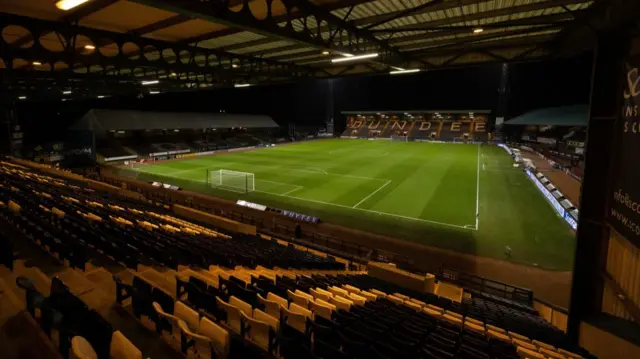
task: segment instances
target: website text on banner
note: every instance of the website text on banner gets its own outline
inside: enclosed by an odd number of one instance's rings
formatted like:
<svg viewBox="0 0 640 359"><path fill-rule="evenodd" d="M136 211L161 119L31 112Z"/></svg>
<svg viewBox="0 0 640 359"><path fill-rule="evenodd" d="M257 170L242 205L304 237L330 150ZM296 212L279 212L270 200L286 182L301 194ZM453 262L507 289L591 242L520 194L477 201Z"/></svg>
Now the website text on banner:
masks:
<svg viewBox="0 0 640 359"><path fill-rule="evenodd" d="M616 124L617 138L616 147L614 151L614 177L613 181L611 207L609 213L609 223L622 235L637 246L640 246L640 230L638 226L640 222L640 167L637 162L637 157L640 152L640 63L640 53L631 53L627 59L626 70L624 81L625 89L622 95L623 99L622 113ZM637 49L640 42L640 37L634 40L635 44L631 49Z"/></svg>

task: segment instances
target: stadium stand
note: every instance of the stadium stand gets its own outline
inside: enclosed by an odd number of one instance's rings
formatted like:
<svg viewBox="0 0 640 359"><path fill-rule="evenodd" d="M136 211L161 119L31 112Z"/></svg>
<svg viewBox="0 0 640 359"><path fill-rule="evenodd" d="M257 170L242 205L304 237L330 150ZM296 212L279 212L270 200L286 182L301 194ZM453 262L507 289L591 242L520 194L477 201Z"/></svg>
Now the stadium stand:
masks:
<svg viewBox="0 0 640 359"><path fill-rule="evenodd" d="M397 114L355 115L347 112L347 126L341 137L374 138L382 138L405 137L409 140L428 140L470 142L487 142L490 138L488 130L488 118L482 114L474 115L470 113L443 113L428 112L412 114Z"/></svg>
<svg viewBox="0 0 640 359"><path fill-rule="evenodd" d="M3 160L0 164L0 225L17 230L23 239L30 239L72 267L84 269L92 258L108 256L129 268L113 278L116 288L113 299L145 327L187 357L220 358L442 358L478 359L483 358L592 358L586 351L570 344L564 334L540 318L534 309L518 302L480 292L452 299L431 290L418 290L425 277L407 274L404 287L376 277L380 270L351 271L337 258L301 251L298 246L245 233L236 233L191 222L173 214L168 205L114 195L102 190L88 187L81 177L58 171L44 171ZM56 334L62 356L74 358L143 358L143 353L105 318L91 308L61 279L53 277L46 295L24 276L15 281L26 293L25 307L47 335ZM2 240L3 248L10 248L11 241ZM3 258L6 265L12 258Z"/></svg>

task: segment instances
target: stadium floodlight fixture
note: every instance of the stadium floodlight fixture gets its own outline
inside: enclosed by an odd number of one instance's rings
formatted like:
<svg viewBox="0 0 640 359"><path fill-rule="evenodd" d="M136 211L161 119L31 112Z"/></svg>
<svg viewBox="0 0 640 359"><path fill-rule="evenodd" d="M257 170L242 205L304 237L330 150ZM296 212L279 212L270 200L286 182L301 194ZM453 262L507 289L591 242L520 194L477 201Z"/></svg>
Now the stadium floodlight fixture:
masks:
<svg viewBox="0 0 640 359"><path fill-rule="evenodd" d="M93 45L85 45L84 48L86 50L94 50L97 48Z"/></svg>
<svg viewBox="0 0 640 359"><path fill-rule="evenodd" d="M153 94L158 94L161 92L159 91L149 91L149 94L155 95Z"/></svg>
<svg viewBox="0 0 640 359"><path fill-rule="evenodd" d="M64 96L65 95L68 95L72 93L72 91L68 90L67 91L63 91Z"/></svg>
<svg viewBox="0 0 640 359"><path fill-rule="evenodd" d="M100 95L96 97L99 99L102 99L106 97L104 95Z"/></svg>
<svg viewBox="0 0 640 359"><path fill-rule="evenodd" d="M32 62L32 65L37 66L43 65L41 64L43 63L36 61Z"/></svg>
<svg viewBox="0 0 640 359"><path fill-rule="evenodd" d="M232 63L232 68L237 68L240 66L238 64L234 63L233 65Z"/></svg>
<svg viewBox="0 0 640 359"><path fill-rule="evenodd" d="M252 85L250 84L235 84L234 87L236 88L240 88L249 87Z"/></svg>
<svg viewBox="0 0 640 359"><path fill-rule="evenodd" d="M158 84L159 82L159 80L152 80L148 81L142 81L141 84L146 86L149 85Z"/></svg>
<svg viewBox="0 0 640 359"><path fill-rule="evenodd" d="M26 100L28 98L25 96L19 96L18 99L22 100Z"/></svg>
<svg viewBox="0 0 640 359"><path fill-rule="evenodd" d="M480 28L475 28L473 29L473 33L480 33L484 31L484 29L479 27Z"/></svg>
<svg viewBox="0 0 640 359"><path fill-rule="evenodd" d="M418 69L403 69L405 70L400 70L390 71L389 74L394 75L399 74L403 74L420 72L422 70Z"/></svg>
<svg viewBox="0 0 640 359"><path fill-rule="evenodd" d="M322 55L329 55L330 53L331 52L324 50L326 51L322 51Z"/></svg>
<svg viewBox="0 0 640 359"><path fill-rule="evenodd" d="M65 11L67 11L85 3L89 1L90 0L58 0L55 5L59 9Z"/></svg>
<svg viewBox="0 0 640 359"><path fill-rule="evenodd" d="M378 57L379 53L370 53L372 54L367 54L355 56L339 58L331 59L332 63L338 63L366 59Z"/></svg>

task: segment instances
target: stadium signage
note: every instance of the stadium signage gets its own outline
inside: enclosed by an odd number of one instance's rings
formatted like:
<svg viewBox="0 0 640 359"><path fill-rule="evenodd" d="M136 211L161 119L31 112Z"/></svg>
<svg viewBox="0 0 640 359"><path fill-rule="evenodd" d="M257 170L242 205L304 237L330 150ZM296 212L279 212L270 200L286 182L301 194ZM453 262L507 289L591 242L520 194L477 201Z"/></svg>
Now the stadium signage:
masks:
<svg viewBox="0 0 640 359"><path fill-rule="evenodd" d="M536 186L545 197L552 206L561 217L566 220L566 211L562 205L557 201L550 191L546 189L542 183L536 177L531 170L527 168L525 170L529 178L533 181Z"/></svg>
<svg viewBox="0 0 640 359"><path fill-rule="evenodd" d="M129 155L127 156L122 156L116 157L104 158L104 161L107 162L114 161L125 160L134 159L138 157L137 155Z"/></svg>
<svg viewBox="0 0 640 359"><path fill-rule="evenodd" d="M628 57L623 81L626 85L622 95L623 104L621 110L621 116L616 125L617 131L613 176L609 215L609 222L623 237L640 247L640 232L638 224L640 224L640 182L640 168L637 164L637 157L640 152L640 71L640 53L631 53ZM635 38L633 42L640 43L640 38ZM630 48L638 49L637 44Z"/></svg>

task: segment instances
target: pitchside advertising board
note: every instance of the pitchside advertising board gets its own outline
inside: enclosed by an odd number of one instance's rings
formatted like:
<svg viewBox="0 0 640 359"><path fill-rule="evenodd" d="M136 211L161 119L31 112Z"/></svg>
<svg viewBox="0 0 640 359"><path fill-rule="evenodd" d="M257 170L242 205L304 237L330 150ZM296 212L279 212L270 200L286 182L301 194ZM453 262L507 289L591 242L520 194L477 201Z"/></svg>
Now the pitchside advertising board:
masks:
<svg viewBox="0 0 640 359"><path fill-rule="evenodd" d="M69 131L67 134L67 139L65 143L65 156L64 161L66 167L74 168L91 166L95 164L96 159L94 135L92 131L77 130L79 131Z"/></svg>
<svg viewBox="0 0 640 359"><path fill-rule="evenodd" d="M636 245L640 247L640 165L637 159L640 153L640 53L638 46L640 42L640 36L634 40L633 49L626 62L624 78L624 85L622 113L616 127L617 134L616 146L614 150L615 162L612 199L609 214L609 223L621 234Z"/></svg>

